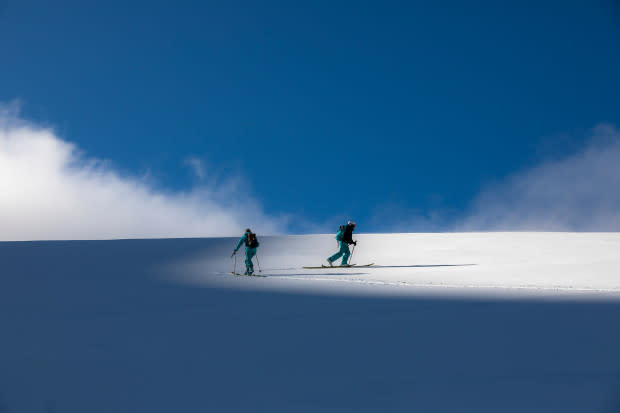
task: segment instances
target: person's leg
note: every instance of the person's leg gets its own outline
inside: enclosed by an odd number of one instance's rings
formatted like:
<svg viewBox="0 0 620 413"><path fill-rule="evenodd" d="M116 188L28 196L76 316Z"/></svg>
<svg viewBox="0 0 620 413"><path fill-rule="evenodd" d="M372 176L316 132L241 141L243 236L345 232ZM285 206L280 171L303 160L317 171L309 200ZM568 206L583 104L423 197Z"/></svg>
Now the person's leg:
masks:
<svg viewBox="0 0 620 413"><path fill-rule="evenodd" d="M344 244L340 241L338 241L340 251L339 249L339 251L328 258L328 261L333 262L334 262L343 255L342 247L341 244Z"/></svg>
<svg viewBox="0 0 620 413"><path fill-rule="evenodd" d="M340 252L343 256L341 263L341 265L347 265L349 257L350 257L350 250L348 244L344 243L346 242L341 242L341 247Z"/></svg>
<svg viewBox="0 0 620 413"><path fill-rule="evenodd" d="M252 259L255 255L257 251L256 248L249 248L247 249L246 250L246 259L245 263L246 265L246 273L250 274L254 272L253 266Z"/></svg>

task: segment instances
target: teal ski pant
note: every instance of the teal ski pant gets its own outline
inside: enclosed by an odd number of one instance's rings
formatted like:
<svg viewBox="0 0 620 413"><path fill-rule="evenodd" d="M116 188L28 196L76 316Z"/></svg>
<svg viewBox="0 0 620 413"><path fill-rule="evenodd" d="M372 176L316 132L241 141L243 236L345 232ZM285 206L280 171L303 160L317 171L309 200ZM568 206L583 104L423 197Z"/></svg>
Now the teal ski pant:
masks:
<svg viewBox="0 0 620 413"><path fill-rule="evenodd" d="M331 262L335 261L342 256L341 266L342 265L347 265L348 260L350 256L350 250L348 244L342 241L338 241L339 247L339 252L338 252L327 259Z"/></svg>
<svg viewBox="0 0 620 413"><path fill-rule="evenodd" d="M257 251L257 248L247 248L246 246L245 253L245 259L246 271L248 272L252 272L254 271L253 267L252 258L256 255Z"/></svg>

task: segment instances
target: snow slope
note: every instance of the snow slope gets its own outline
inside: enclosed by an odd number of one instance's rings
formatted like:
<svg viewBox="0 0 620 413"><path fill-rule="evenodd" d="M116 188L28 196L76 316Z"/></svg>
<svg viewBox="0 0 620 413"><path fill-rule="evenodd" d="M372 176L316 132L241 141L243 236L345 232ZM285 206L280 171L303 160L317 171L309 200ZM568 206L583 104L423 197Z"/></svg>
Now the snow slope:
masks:
<svg viewBox="0 0 620 413"><path fill-rule="evenodd" d="M379 267L302 271L301 265L319 264L337 248L332 235L261 238L260 263L268 278L232 277L230 253L237 239L199 239L0 243L0 412L292 412L384 412L620 412L620 277L618 252L620 234L494 233L490 234L408 234L360 235L353 262L376 262Z"/></svg>
<svg viewBox="0 0 620 413"><path fill-rule="evenodd" d="M225 285L236 287L289 289L326 292L377 294L424 294L429 293L469 295L485 294L555 296L571 293L578 294L596 293L617 295L620 291L620 233L463 233L459 234L365 234L357 236L358 246L353 254L352 262L360 264L375 263L375 267L325 270L300 270L303 265L326 265L325 258L338 250L334 235L322 235L264 238L259 257L265 273L274 277L268 282L238 281L216 276L232 272L233 262L229 259L232 242L215 251L201 251L196 257L187 257L171 267L172 279L177 273L194 284ZM241 256L236 269L244 269Z"/></svg>

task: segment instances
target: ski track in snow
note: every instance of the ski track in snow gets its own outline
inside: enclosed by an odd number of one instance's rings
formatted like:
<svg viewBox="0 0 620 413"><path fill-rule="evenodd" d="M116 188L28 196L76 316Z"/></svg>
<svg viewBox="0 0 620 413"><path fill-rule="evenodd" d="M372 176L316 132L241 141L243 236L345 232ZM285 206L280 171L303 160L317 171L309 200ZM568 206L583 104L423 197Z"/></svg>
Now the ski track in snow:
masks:
<svg viewBox="0 0 620 413"><path fill-rule="evenodd" d="M340 278L314 277L312 276L302 277L291 276L284 279L289 280L306 280L332 282L359 283L368 285L391 286L413 287L420 288L447 288L458 289L462 288L473 289L509 289L529 291L529 290L540 291L561 291L615 293L620 293L620 289L602 289L590 287L555 286L543 287L534 285L512 286L485 284L448 284L439 282L435 283L416 283L404 281L396 281L392 282L375 280L368 280L360 278Z"/></svg>

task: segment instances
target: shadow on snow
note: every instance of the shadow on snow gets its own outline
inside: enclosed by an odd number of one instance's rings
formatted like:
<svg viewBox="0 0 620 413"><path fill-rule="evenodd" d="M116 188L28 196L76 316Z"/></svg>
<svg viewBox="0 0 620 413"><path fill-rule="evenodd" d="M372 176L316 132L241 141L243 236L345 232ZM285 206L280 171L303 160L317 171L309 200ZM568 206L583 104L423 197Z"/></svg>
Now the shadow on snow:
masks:
<svg viewBox="0 0 620 413"><path fill-rule="evenodd" d="M371 267L367 267L370 268L422 268L443 267L455 267L474 266L478 264L431 264L429 265L374 265Z"/></svg>
<svg viewBox="0 0 620 413"><path fill-rule="evenodd" d="M310 295L203 288L171 284L153 275L153 268L192 252L219 247L203 240L124 241L25 243L0 243L0 329L2 336L0 356L0 411L44 411L50 404L63 413L126 411L308 412L323 411L390 412L432 411L437 412L617 412L620 383L620 304L616 302L581 302L529 300L352 297Z"/></svg>

